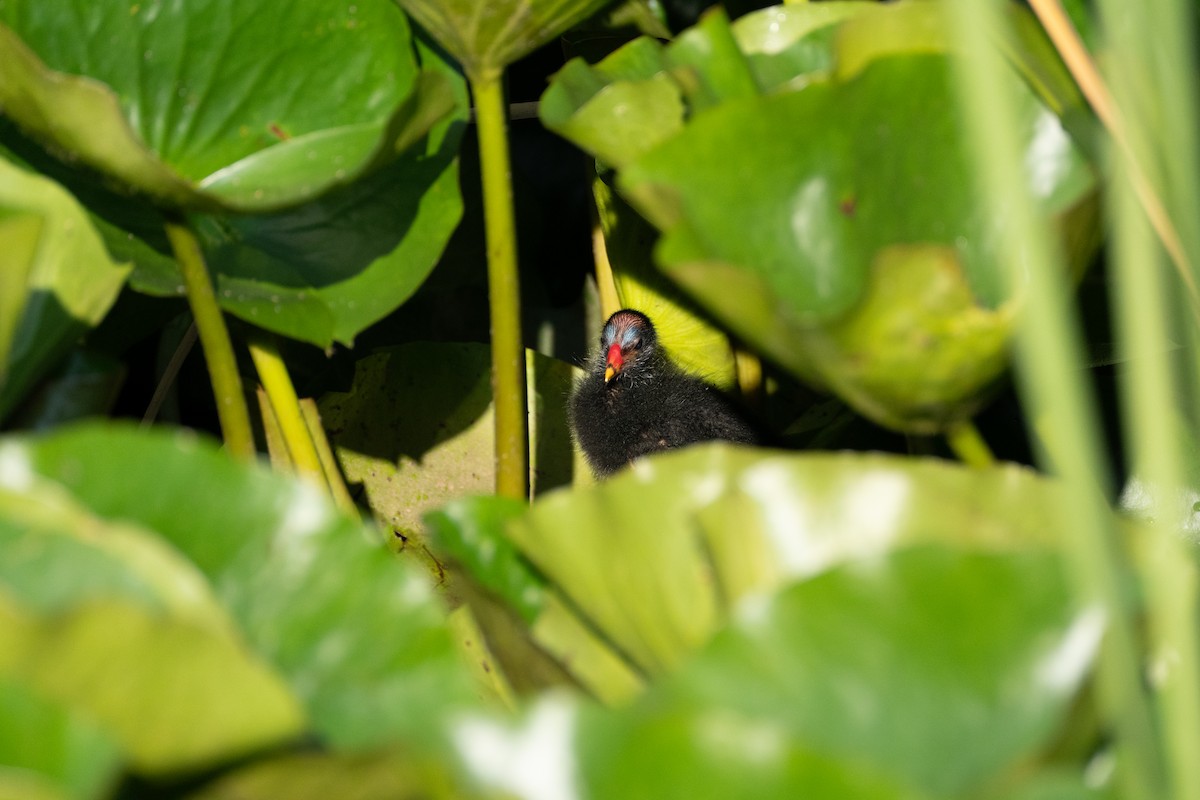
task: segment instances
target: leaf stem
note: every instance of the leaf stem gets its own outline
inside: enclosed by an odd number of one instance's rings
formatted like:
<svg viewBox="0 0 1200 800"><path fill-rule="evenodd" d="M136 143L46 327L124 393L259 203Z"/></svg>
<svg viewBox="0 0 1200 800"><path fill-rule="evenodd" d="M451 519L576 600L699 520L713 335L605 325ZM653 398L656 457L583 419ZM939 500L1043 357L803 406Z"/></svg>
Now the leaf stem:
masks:
<svg viewBox="0 0 1200 800"><path fill-rule="evenodd" d="M310 398L304 398L299 402L310 435L318 453L325 478L336 505L345 512L357 517L358 509L348 490L321 422L319 411L315 402Z"/></svg>
<svg viewBox="0 0 1200 800"><path fill-rule="evenodd" d="M1019 125L1014 87L988 37L1002 25L999 0L965 0L947 5L953 31L968 57L961 62L959 94L975 155L975 167L994 214L1005 216L1011 226L999 240L998 258L1005 265L1011 291L1022 290L1025 298L1015 338L1015 371L1028 419L1037 420L1041 463L1054 465L1062 478L1066 500L1061 511L1067 567L1081 607L1107 622L1097 670L1098 695L1105 723L1113 728L1120 767L1118 771L1125 797L1150 799L1166 797L1161 745L1143 680L1139 637L1129 610L1127 592L1129 574L1113 516L1100 491L1108 479L1093 399L1074 366L1082 362L1079 327L1070 298L1067 273L1027 187L1018 135Z"/></svg>
<svg viewBox="0 0 1200 800"><path fill-rule="evenodd" d="M495 449L496 491L498 495L528 500L528 437L525 360L521 328L519 280L505 105L501 70L488 70L469 76L475 104L481 168L488 261L492 356L492 383L495 412Z"/></svg>
<svg viewBox="0 0 1200 800"><path fill-rule="evenodd" d="M262 429L271 466L276 472L287 474L294 474L295 468L287 449L287 445L277 419L265 390L260 385L255 392L262 424Z"/></svg>
<svg viewBox="0 0 1200 800"><path fill-rule="evenodd" d="M736 382L739 395L746 406L756 414L762 414L764 410L765 395L762 362L755 353L742 347L735 341L731 341L734 360Z"/></svg>
<svg viewBox="0 0 1200 800"><path fill-rule="evenodd" d="M311 437L292 382L279 352L275 339L270 336L261 336L249 342L249 350L292 461L298 473L323 484L324 478L320 460Z"/></svg>
<svg viewBox="0 0 1200 800"><path fill-rule="evenodd" d="M963 420L949 426L945 432L947 443L956 456L964 463L973 468L983 469L995 466L996 461L995 456L975 425L971 420Z"/></svg>
<svg viewBox="0 0 1200 800"><path fill-rule="evenodd" d="M614 216L612 191L600 178L597 174L594 161L589 171L593 189L590 206L591 211L594 272L602 322L622 307L611 263L607 249L607 233L611 228Z"/></svg>
<svg viewBox="0 0 1200 800"><path fill-rule="evenodd" d="M1142 569L1152 663L1159 667L1152 672L1166 742L1164 747L1174 798L1200 797L1200 762L1194 757L1200 745L1200 640L1197 622L1198 575L1185 538L1179 535L1180 521L1190 517L1190 500L1175 487L1187 486L1181 442L1186 441L1175 404L1177 382L1165 342L1169 340L1168 273L1160 268L1161 256L1144 215L1129 184L1127 170L1115 155L1110 159L1114 178L1109 199L1114 223L1111 296L1120 344L1130 357L1122 376L1121 391L1126 410L1124 422L1131 476L1149 501L1147 525L1153 533L1145 538L1145 558L1135 561Z"/></svg>
<svg viewBox="0 0 1200 800"><path fill-rule="evenodd" d="M184 362L194 346L197 336L197 328L193 321L184 333L163 372L145 412L141 423L143 427L149 426L155 421Z"/></svg>
<svg viewBox="0 0 1200 800"><path fill-rule="evenodd" d="M1179 274L1194 318L1200 323L1200 291L1194 278L1194 272L1176 226L1148 177L1142 162L1131 143L1129 132L1122 115L1100 73L1058 0L1030 0L1030 5L1084 95L1128 164L1129 181L1151 224Z"/></svg>
<svg viewBox="0 0 1200 800"><path fill-rule="evenodd" d="M215 295L199 244L188 223L179 216L165 221L165 231L181 270L188 300L196 325L212 384L219 419L226 447L236 458L253 459L256 451L245 397L231 340Z"/></svg>

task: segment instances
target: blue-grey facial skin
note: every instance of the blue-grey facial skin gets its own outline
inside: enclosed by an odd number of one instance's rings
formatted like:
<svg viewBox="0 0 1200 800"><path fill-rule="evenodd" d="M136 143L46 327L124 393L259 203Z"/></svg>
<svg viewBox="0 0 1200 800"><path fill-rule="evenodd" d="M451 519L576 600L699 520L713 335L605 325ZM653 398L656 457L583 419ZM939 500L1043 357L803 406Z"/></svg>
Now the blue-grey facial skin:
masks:
<svg viewBox="0 0 1200 800"><path fill-rule="evenodd" d="M642 343L638 341L648 333L653 336L653 326L647 317L639 312L626 309L614 314L605 325L601 338L601 347L605 352L614 343L618 343L623 351L636 348Z"/></svg>
<svg viewBox="0 0 1200 800"><path fill-rule="evenodd" d="M597 356L596 367L604 377L605 382L616 381L616 386L629 387L636 383L643 383L662 371L660 363L666 359L658 350L656 333L652 322L642 313L629 309L624 309L612 315L604 327L600 341L600 350ZM612 349L615 344L619 350L619 358L612 358Z"/></svg>

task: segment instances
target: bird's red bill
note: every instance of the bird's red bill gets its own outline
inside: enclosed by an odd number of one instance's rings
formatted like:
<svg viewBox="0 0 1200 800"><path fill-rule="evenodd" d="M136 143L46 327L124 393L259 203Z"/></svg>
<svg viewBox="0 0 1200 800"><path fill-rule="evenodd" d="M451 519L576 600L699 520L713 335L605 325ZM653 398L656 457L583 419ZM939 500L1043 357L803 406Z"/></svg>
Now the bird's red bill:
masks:
<svg viewBox="0 0 1200 800"><path fill-rule="evenodd" d="M609 348L607 354L607 366L604 379L606 383L617 373L620 371L623 365L623 359L619 343L613 343Z"/></svg>

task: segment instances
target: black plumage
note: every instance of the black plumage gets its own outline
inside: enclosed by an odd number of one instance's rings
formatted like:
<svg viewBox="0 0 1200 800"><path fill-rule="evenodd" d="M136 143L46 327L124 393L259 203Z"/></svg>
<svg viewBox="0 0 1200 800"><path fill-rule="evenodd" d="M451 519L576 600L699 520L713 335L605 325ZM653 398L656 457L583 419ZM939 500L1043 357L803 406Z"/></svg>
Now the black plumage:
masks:
<svg viewBox="0 0 1200 800"><path fill-rule="evenodd" d="M753 428L741 417L721 391L677 368L660 348L654 326L644 314L626 308L611 315L602 332L599 351L584 379L576 385L571 401L571 422L576 440L598 478L610 475L639 456L709 440L753 443L758 439Z"/></svg>

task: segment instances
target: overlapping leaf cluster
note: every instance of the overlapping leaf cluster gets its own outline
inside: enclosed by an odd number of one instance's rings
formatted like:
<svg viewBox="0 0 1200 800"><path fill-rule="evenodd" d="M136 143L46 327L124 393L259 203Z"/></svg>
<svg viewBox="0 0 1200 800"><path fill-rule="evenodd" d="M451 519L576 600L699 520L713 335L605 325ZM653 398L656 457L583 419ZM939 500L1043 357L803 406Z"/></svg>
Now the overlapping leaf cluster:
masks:
<svg viewBox="0 0 1200 800"><path fill-rule="evenodd" d="M976 187L953 82L957 55L939 4L913 3L893 6L849 2L774 6L732 23L716 11L666 45L641 37L591 67L579 58L566 64L543 97L542 120L617 170L616 188L663 233L653 252L661 271L751 347L799 377L833 392L872 420L904 431L930 433L970 415L1006 364L1005 352L1021 292L1003 288L996 242L1010 233L1005 222L986 213ZM1094 178L1090 165L1054 110L1076 112L1079 98L1062 88L1061 64L1039 47L1040 30L1017 26L1010 45L1016 67L1040 77L1043 100L1022 83L1022 122L1029 184L1044 213L1059 219L1076 264L1086 263L1095 245Z"/></svg>
<svg viewBox="0 0 1200 800"><path fill-rule="evenodd" d="M1094 538L1116 527L1095 495L1011 465L978 470L917 458L705 447L648 459L606 483L592 486L571 446L564 406L576 370L544 355L527 354L533 505L487 495L495 475L487 345L422 342L383 349L359 359L353 382L320 402L344 472L389 533L337 512L312 485L231 460L193 434L136 431L109 424L0 439L0 797L90 800L136 796L143 781L160 793L197 798L464 797L1099 798L1139 772L1098 724L1091 683L1103 637L1121 629L1127 598L1116 570L1106 617L1078 573L1098 570L1066 509L1100 509ZM463 78L392 2L0 0L0 421L110 308L125 283L146 294L179 295L180 273L161 236L163 219L185 220L204 247L222 309L260 328L315 345L345 344L411 296L433 268L460 216L456 154L467 111ZM1002 282L999 255L1012 221L980 200L955 83L961 56L938 3L829 2L772 7L731 23L718 11L667 44L639 38L594 65L570 61L543 96L542 121L599 158L598 209L620 291L656 298L680 313L663 319L664 341L694 340L689 363L731 383L734 352L713 319L784 370L834 392L867 417L905 432L935 432L972 414L1000 373L1029 286ZM1077 264L1094 246L1090 118L1032 18L1013 9L998 42L1013 69L1025 186ZM602 4L593 1L403 2L473 77L489 76ZM1188 609L1196 586L1190 562L1163 545L1151 556Z"/></svg>

